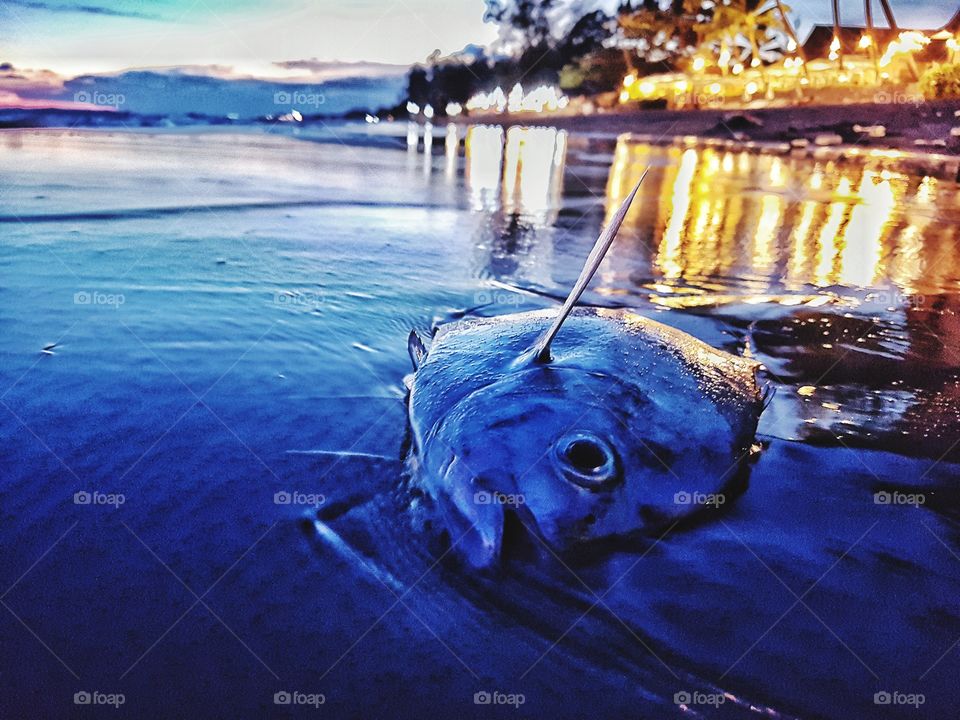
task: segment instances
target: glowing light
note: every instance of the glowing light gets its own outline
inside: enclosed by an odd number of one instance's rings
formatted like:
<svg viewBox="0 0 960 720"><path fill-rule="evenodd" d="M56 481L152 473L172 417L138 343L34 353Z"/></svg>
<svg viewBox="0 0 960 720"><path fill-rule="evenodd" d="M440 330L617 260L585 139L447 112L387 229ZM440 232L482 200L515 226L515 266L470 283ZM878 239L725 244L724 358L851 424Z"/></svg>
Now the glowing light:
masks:
<svg viewBox="0 0 960 720"><path fill-rule="evenodd" d="M952 37L946 40L946 47L951 51L955 52L960 50L960 44L955 37Z"/></svg>
<svg viewBox="0 0 960 720"><path fill-rule="evenodd" d="M505 109L512 113L517 112L529 112L540 113L546 111L554 111L567 107L570 99L562 94L556 86L541 85L526 93L518 82L511 90L508 97L499 86L489 94L480 93L470 98L466 104L467 110L473 111L478 110L502 113Z"/></svg>
<svg viewBox="0 0 960 720"><path fill-rule="evenodd" d="M456 102L451 102L446 105L445 111L448 116L456 116L461 114L463 108L461 104Z"/></svg>
<svg viewBox="0 0 960 720"><path fill-rule="evenodd" d="M890 42L879 62L880 67L887 67L897 55L906 54L920 50L930 42L930 39L919 32L913 31L904 31L899 34L898 38Z"/></svg>
<svg viewBox="0 0 960 720"><path fill-rule="evenodd" d="M889 180L885 180L875 183L876 175L869 171L865 171L857 195L861 202L854 207L844 232L844 244L841 258L840 279L845 284L866 287L871 285L879 274L881 268L883 253L882 239L896 204L894 193Z"/></svg>
<svg viewBox="0 0 960 720"><path fill-rule="evenodd" d="M471 196L471 205L474 210L496 210L498 206L498 191L500 182L503 153L504 133L502 128L489 126L472 126L467 132L465 143L465 180Z"/></svg>
<svg viewBox="0 0 960 720"><path fill-rule="evenodd" d="M639 85L640 92L644 97L648 97L654 94L655 90L655 86L652 82L648 81L644 81Z"/></svg>
<svg viewBox="0 0 960 720"><path fill-rule="evenodd" d="M841 47L840 41L838 37L835 35L830 45L830 49L829 58L832 61L837 60L839 56L839 51Z"/></svg>
<svg viewBox="0 0 960 720"><path fill-rule="evenodd" d="M423 111L424 117L431 120L434 116L434 111L433 107L429 104L424 107Z"/></svg>
<svg viewBox="0 0 960 720"><path fill-rule="evenodd" d="M406 105L406 109L409 115L415 115L419 114L420 110L419 105L409 100Z"/></svg>
<svg viewBox="0 0 960 720"><path fill-rule="evenodd" d="M756 57L752 58L751 63L750 62L751 67L756 67L760 66L761 62L759 58Z"/></svg>
<svg viewBox="0 0 960 720"><path fill-rule="evenodd" d="M631 73L624 77L623 82L623 87L627 88L631 86L636 82L637 78L635 74Z"/></svg>
<svg viewBox="0 0 960 720"><path fill-rule="evenodd" d="M757 83L751 80L746 86L745 90L748 95L753 95L758 91L759 87Z"/></svg>
<svg viewBox="0 0 960 720"><path fill-rule="evenodd" d="M566 150L566 133L553 128L534 128L512 127L507 131L503 170L503 209L509 213L521 213L541 225L551 223L550 212L559 208L559 196Z"/></svg>
<svg viewBox="0 0 960 720"><path fill-rule="evenodd" d="M737 63L732 66L732 71L734 75L738 75L743 72L744 68L744 67L741 63Z"/></svg>
<svg viewBox="0 0 960 720"><path fill-rule="evenodd" d="M798 46L796 41L792 38L790 38L787 44L787 52L795 52Z"/></svg>
<svg viewBox="0 0 960 720"><path fill-rule="evenodd" d="M628 91L624 90L620 93L619 99L621 103L624 103L629 101L630 99L630 95Z"/></svg>
<svg viewBox="0 0 960 720"><path fill-rule="evenodd" d="M672 212L658 251L656 263L666 278L674 279L682 276L682 267L680 260L683 227L690 205L690 193L698 158L695 149L688 149L683 153L674 183L670 205Z"/></svg>
<svg viewBox="0 0 960 720"><path fill-rule="evenodd" d="M720 52L718 59L718 65L722 68L726 68L729 64L731 57L730 51L725 48Z"/></svg>
<svg viewBox="0 0 960 720"><path fill-rule="evenodd" d="M708 88L710 93L716 95L720 94L722 90L722 85L718 82L714 82Z"/></svg>
<svg viewBox="0 0 960 720"><path fill-rule="evenodd" d="M697 56L693 61L692 68L695 72L699 72L703 70L706 63L703 57Z"/></svg>
<svg viewBox="0 0 960 720"><path fill-rule="evenodd" d="M674 85L675 89L680 92L685 92L688 88L688 84L686 80L677 80Z"/></svg>

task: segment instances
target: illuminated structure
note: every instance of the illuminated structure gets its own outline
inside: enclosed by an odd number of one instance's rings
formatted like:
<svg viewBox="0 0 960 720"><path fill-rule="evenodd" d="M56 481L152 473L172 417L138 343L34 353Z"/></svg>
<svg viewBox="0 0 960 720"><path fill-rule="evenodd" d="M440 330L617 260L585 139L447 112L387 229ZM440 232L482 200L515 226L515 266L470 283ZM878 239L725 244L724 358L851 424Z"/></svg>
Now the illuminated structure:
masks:
<svg viewBox="0 0 960 720"><path fill-rule="evenodd" d="M703 44L687 62L683 72L661 73L641 77L632 71L624 77L619 95L620 103L658 103L677 108L715 106L758 100L792 102L806 89L818 91L818 100L840 101L851 88L864 87L875 93L879 85L902 86L918 80L921 66L933 62L960 59L960 11L939 30L909 30L898 27L889 0L879 0L888 27L875 27L871 0L864 1L865 27L842 26L838 0L833 0L834 23L815 26L801 45L781 2L764 6L780 20L780 31L786 39L782 55L776 62L766 62L754 52L747 58L732 55L727 42ZM834 98L822 93L835 88Z"/></svg>

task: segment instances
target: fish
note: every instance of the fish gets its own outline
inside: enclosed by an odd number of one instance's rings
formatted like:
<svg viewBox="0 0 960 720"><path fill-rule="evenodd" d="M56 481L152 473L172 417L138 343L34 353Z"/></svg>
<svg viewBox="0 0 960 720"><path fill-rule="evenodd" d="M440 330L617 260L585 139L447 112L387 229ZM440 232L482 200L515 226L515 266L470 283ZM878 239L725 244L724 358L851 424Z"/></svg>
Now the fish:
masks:
<svg viewBox="0 0 960 720"><path fill-rule="evenodd" d="M490 317L467 317L437 327L429 342L412 330L407 346L415 371L407 378L410 439L407 461L412 482L436 508L440 525L467 563L478 568L494 567L503 558L508 527L520 529L554 555L603 547L628 547L633 540L661 535L685 520L722 507L747 468L765 398L757 379L759 363L721 351L691 336L630 310L575 306L608 251L643 180L642 176L600 235L562 307Z"/></svg>

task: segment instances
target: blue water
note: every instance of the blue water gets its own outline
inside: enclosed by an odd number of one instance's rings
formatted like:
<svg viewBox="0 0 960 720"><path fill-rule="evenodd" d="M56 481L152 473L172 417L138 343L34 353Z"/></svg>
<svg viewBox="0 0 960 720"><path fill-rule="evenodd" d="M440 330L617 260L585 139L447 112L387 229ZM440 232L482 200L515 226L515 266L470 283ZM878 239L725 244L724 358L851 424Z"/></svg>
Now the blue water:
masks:
<svg viewBox="0 0 960 720"><path fill-rule="evenodd" d="M260 135L13 131L0 134L0 546L0 692L2 716L259 717L315 709L275 705L277 691L325 697L318 712L338 717L643 716L947 717L960 701L954 679L960 657L958 498L958 196L953 185L901 176L881 166L814 166L784 158L646 146L539 130L474 129L463 148L439 129L426 153L422 138L406 150ZM409 521L402 481L408 332L469 313L494 314L551 306L570 284L601 225L648 162L654 166L620 239L584 301L632 307L728 350L760 359L777 394L760 423L762 445L747 488L720 521L665 538L642 555L623 553L572 566L514 563L494 577L471 577L429 531ZM333 537L316 532L309 497L337 510ZM77 707L75 692L123 694L123 706ZM875 705L874 692L898 693L923 696L923 705ZM523 706L474 704L481 690L523 697ZM677 693L699 693L722 705L674 702ZM922 501L876 503L877 492L922 497Z"/></svg>

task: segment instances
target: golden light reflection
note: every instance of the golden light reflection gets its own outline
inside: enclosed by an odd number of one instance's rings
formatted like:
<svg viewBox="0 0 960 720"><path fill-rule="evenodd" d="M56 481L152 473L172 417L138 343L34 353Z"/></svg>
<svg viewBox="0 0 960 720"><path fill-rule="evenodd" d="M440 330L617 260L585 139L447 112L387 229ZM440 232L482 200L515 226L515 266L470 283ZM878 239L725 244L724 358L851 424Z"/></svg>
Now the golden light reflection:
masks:
<svg viewBox="0 0 960 720"><path fill-rule="evenodd" d="M693 149L688 149L683 153L673 185L669 201L670 217L657 253L656 264L661 270L664 276L670 279L679 278L683 273L683 265L681 264L682 232L691 201L691 190L699 154Z"/></svg>
<svg viewBox="0 0 960 720"><path fill-rule="evenodd" d="M633 241L633 252L651 268L646 286L664 303L666 295L678 295L678 302L711 302L731 292L731 283L748 283L745 294L756 295L756 282L783 283L792 292L809 293L812 286L845 286L855 290L889 286L890 281L911 292L922 292L932 271L931 256L944 261L934 272L945 283L960 262L960 248L943 248L944 235L958 236L960 231L931 222L936 215L938 180L911 181L891 167L892 158L866 157L863 163L813 163L800 158L759 156L753 153L694 148L658 150L624 136L618 141L607 187L607 218L627 194L652 156L668 159L666 163L655 162L645 182L642 203L635 203L624 224L639 229L632 237L650 236L650 243ZM777 295L773 302L788 304L792 296Z"/></svg>
<svg viewBox="0 0 960 720"><path fill-rule="evenodd" d="M882 241L896 204L896 199L889 179L880 179L873 171L865 171L858 192L860 202L853 207L849 221L844 231L839 278L842 284L869 288L880 275L884 251Z"/></svg>

